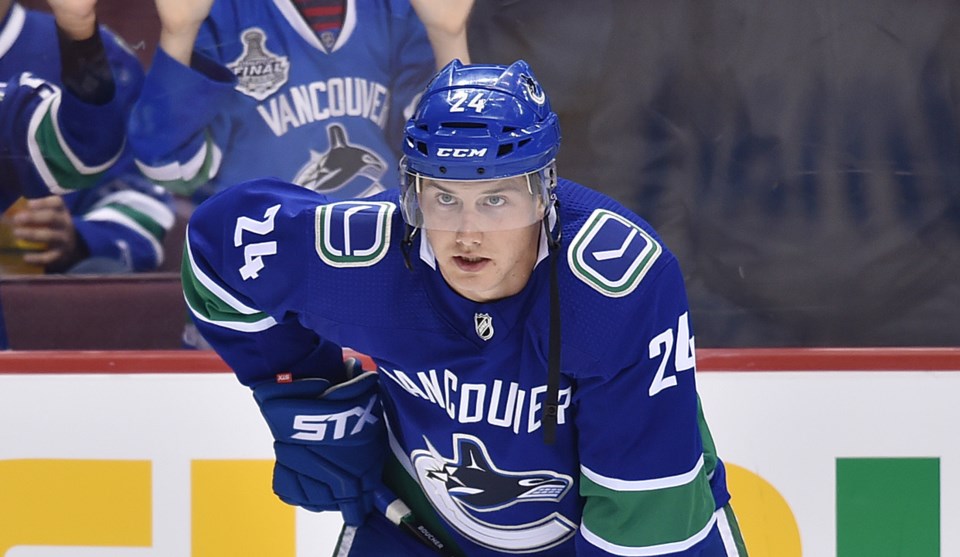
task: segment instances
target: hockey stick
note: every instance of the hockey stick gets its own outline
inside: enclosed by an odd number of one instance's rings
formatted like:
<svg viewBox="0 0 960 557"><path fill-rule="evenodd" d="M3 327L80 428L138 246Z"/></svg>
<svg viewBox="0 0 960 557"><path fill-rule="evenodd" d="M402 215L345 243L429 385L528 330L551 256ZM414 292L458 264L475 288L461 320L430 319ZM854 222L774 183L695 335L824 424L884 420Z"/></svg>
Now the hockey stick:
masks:
<svg viewBox="0 0 960 557"><path fill-rule="evenodd" d="M389 489L382 485L374 491L374 502L379 511L392 523L404 530L422 544L430 548L440 555L447 557L457 557L448 550L443 542L435 535L418 519L404 502Z"/></svg>

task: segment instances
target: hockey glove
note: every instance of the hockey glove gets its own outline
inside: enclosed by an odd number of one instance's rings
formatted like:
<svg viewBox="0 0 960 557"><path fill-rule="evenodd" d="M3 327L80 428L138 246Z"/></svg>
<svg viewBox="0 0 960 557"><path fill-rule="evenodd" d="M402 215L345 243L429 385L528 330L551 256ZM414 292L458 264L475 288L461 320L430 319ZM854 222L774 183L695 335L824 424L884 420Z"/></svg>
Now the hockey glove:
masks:
<svg viewBox="0 0 960 557"><path fill-rule="evenodd" d="M375 372L365 372L344 383L332 386L329 381L317 378L297 380L289 383L265 383L254 387L254 395L275 439L274 447L276 458L273 480L273 490L284 502L313 511L340 510L346 524L356 526L361 524L373 507L373 490L380 483L387 443Z"/></svg>

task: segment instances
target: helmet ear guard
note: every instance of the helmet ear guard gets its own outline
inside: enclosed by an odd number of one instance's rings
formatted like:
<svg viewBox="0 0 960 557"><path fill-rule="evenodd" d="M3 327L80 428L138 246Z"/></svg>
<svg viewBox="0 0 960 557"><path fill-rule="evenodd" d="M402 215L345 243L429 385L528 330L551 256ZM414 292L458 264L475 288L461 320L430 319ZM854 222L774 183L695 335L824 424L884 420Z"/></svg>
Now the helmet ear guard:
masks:
<svg viewBox="0 0 960 557"><path fill-rule="evenodd" d="M490 181L517 176L527 176L529 190L545 208L549 206L556 181L555 161L560 141L558 117L551 109L549 100L527 63L521 60L509 65L464 65L455 59L439 72L427 86L413 115L405 125L401 169L401 200L403 217L411 226L422 227L423 221L419 198L423 177L445 182Z"/></svg>

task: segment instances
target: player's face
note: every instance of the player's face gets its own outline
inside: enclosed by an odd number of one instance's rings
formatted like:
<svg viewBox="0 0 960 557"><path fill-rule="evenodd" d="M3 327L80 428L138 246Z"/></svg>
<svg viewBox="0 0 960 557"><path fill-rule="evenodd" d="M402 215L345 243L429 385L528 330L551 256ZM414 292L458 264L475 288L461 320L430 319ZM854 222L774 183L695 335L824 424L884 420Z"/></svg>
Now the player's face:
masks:
<svg viewBox="0 0 960 557"><path fill-rule="evenodd" d="M526 178L521 176L500 180L464 182L424 180L419 198L426 235L435 253L440 270L445 280L456 292L473 301L486 302L514 295L522 289L531 275L537 257L542 209L528 188Z"/></svg>

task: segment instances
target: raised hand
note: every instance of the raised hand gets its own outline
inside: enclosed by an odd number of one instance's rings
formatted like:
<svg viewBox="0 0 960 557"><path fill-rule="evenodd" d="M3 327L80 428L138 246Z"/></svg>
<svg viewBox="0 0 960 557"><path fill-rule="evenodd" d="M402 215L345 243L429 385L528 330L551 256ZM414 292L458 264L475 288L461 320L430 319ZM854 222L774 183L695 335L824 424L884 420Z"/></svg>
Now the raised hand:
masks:
<svg viewBox="0 0 960 557"><path fill-rule="evenodd" d="M427 31L429 39L435 55L437 67L441 68L455 58L466 64L470 64L466 33L468 19L475 0L411 0L412 5Z"/></svg>
<svg viewBox="0 0 960 557"><path fill-rule="evenodd" d="M47 0L55 18L58 27L66 33L71 39L80 40L90 38L96 30L96 16L95 12L96 0Z"/></svg>
<svg viewBox="0 0 960 557"><path fill-rule="evenodd" d="M161 25L161 32L159 44L167 54L185 65L189 65L194 44L201 25L204 20L210 13L214 0L156 0L156 5Z"/></svg>

